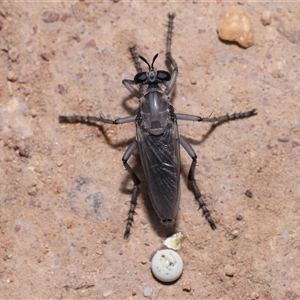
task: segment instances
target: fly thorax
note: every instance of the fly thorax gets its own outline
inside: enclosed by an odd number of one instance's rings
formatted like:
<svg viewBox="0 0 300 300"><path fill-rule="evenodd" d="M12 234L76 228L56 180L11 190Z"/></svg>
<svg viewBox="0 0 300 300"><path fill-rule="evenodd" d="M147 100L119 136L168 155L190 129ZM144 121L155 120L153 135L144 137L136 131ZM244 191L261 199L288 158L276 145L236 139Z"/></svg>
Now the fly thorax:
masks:
<svg viewBox="0 0 300 300"><path fill-rule="evenodd" d="M142 125L143 129L154 135L160 135L165 131L167 126L169 122L169 102L167 97L158 91L151 91L144 96L140 100L140 112L142 119Z"/></svg>

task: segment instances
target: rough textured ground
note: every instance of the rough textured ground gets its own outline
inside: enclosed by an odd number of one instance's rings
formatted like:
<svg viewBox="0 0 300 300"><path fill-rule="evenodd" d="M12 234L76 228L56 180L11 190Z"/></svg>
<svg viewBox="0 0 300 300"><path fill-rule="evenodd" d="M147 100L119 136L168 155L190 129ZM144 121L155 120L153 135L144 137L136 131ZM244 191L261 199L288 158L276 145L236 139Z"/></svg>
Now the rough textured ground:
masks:
<svg viewBox="0 0 300 300"><path fill-rule="evenodd" d="M130 1L97 3L74 2L56 3L1 3L0 8L1 43L0 62L0 130L0 198L0 291L2 299L47 299L105 298L114 299L205 299L300 299L299 218L300 173L299 169L300 133L299 73L300 67L300 35L299 24L300 6L296 3L244 3L243 8L252 22L255 45L245 50L235 45L221 42L215 32L221 11L235 3L142 3ZM176 13L172 53L179 66L179 75L172 101L177 111L208 116L257 108L258 116L220 126L206 138L211 125L180 121L180 131L191 143L199 157L196 178L218 228L212 231L200 212L191 192L185 185L190 162L188 155L182 150L182 195L177 227L186 237L180 252L185 264L184 274L175 284L167 285L157 282L150 272L149 263L154 252L161 247L167 232L161 227L148 199L146 187L142 186L131 237L124 241L123 234L133 185L121 162L122 155L134 135L135 124L97 127L74 124L58 124L58 115L67 114L99 115L100 111L113 118L132 115L138 104L120 82L125 78L133 78L135 71L127 48L136 43L139 53L151 60L155 53L160 53L155 67L165 69L165 36L168 11ZM264 26L260 19L265 10L271 11L271 25ZM130 162L143 179L138 157L134 155ZM232 277L226 276L225 265L233 266L235 272ZM252 198L245 195L246 190L252 190Z"/></svg>

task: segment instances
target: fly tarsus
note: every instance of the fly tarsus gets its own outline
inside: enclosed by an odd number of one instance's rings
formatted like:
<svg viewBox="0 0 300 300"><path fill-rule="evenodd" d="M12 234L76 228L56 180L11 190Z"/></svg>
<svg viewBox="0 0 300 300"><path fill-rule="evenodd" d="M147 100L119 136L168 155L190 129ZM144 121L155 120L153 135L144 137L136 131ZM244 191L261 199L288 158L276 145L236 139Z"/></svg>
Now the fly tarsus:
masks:
<svg viewBox="0 0 300 300"><path fill-rule="evenodd" d="M191 183L195 198L199 205L199 209L202 209L203 214L210 225L210 226L214 231L216 228L216 226L205 203L203 199L194 177L195 169L197 161L197 159L196 157L192 157L193 160L192 161L188 177L188 179Z"/></svg>
<svg viewBox="0 0 300 300"><path fill-rule="evenodd" d="M59 122L62 123L76 123L93 124L98 123L117 124L116 121L109 119L107 119L102 116L98 117L88 116L76 115L72 115L74 116L59 116Z"/></svg>
<svg viewBox="0 0 300 300"><path fill-rule="evenodd" d="M223 115L223 116L216 117L202 118L201 122L210 122L212 123L217 122L221 123L240 119L252 117L252 116L257 115L257 111L256 109L252 109L252 110L244 112Z"/></svg>
<svg viewBox="0 0 300 300"><path fill-rule="evenodd" d="M142 71L141 65L139 61L139 57L136 50L136 45L135 45L131 47L130 46L129 50L131 54L132 59L134 63L135 67L137 71L137 73L141 73Z"/></svg>
<svg viewBox="0 0 300 300"><path fill-rule="evenodd" d="M124 238L126 239L129 237L131 228L133 224L134 220L135 209L137 202L138 186L136 185L132 194L132 200L131 198L130 208L128 213L128 217L126 221L126 228L124 234Z"/></svg>
<svg viewBox="0 0 300 300"><path fill-rule="evenodd" d="M168 15L168 22L167 39L167 53L170 53L171 51L172 32L173 30L173 24L175 16L175 13L171 14L170 12Z"/></svg>
<svg viewBox="0 0 300 300"><path fill-rule="evenodd" d="M129 236L131 228L134 220L133 217L135 213L135 209L137 202L138 191L138 187L140 183L140 180L127 162L128 160L135 150L137 146L137 142L133 141L127 149L124 154L122 159L123 163L123 165L130 175L134 183L134 189L132 194L128 216L126 223L126 228L124 233L124 237L126 240Z"/></svg>

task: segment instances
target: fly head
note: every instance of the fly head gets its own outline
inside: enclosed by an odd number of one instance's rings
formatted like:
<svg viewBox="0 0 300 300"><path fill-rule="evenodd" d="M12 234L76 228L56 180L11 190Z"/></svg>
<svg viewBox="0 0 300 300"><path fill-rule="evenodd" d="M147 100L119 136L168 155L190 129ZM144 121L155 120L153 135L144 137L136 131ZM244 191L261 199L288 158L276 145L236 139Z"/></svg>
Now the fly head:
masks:
<svg viewBox="0 0 300 300"><path fill-rule="evenodd" d="M147 72L142 72L137 74L134 78L135 83L144 85L147 84L156 84L161 83L165 81L169 81L171 78L171 76L169 72L162 70L155 71L154 68L154 63L157 57L158 57L158 52L153 58L153 60L151 66L145 58L141 56L138 56L148 65L149 71Z"/></svg>

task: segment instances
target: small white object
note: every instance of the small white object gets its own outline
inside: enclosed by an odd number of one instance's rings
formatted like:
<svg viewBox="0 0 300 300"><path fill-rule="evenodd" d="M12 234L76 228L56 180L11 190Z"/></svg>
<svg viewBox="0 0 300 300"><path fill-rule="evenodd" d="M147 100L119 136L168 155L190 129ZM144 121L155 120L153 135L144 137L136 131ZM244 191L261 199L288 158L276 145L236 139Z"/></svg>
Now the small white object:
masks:
<svg viewBox="0 0 300 300"><path fill-rule="evenodd" d="M146 297L150 297L153 293L153 287L149 285L145 285L143 288L143 295Z"/></svg>
<svg viewBox="0 0 300 300"><path fill-rule="evenodd" d="M174 234L165 240L164 239L163 243L167 248L175 250L179 250L181 247L181 243L183 239L184 236L183 235L181 232L177 232L179 233Z"/></svg>
<svg viewBox="0 0 300 300"><path fill-rule="evenodd" d="M181 276L183 269L183 262L179 254L176 252L172 250L168 249L163 249L165 250L160 250L156 252L152 259L151 266L152 271L154 276L159 280L163 282L172 282L176 280Z"/></svg>

